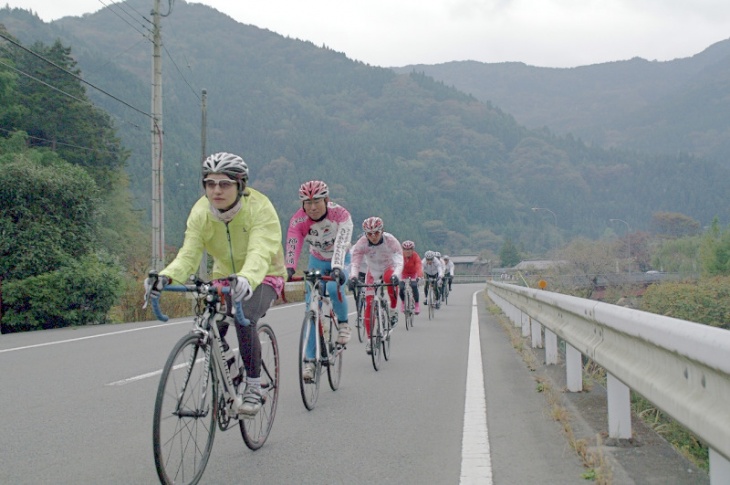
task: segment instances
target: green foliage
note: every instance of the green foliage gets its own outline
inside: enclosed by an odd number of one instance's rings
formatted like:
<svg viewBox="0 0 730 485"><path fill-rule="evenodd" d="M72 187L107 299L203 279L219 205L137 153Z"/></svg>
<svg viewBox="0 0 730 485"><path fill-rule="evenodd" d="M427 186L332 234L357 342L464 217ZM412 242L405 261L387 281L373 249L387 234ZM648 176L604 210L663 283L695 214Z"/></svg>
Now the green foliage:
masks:
<svg viewBox="0 0 730 485"><path fill-rule="evenodd" d="M695 283L668 282L651 285L644 294L641 300L641 306L643 310L662 315L717 327L730 329L730 277L714 277L712 278L704 278Z"/></svg>
<svg viewBox="0 0 730 485"><path fill-rule="evenodd" d="M519 252L517 247L510 238L507 238L502 246L499 253L500 261L500 265L503 267L511 267L517 265L521 260L521 256Z"/></svg>
<svg viewBox="0 0 730 485"><path fill-rule="evenodd" d="M96 213L98 201L95 183L83 168L70 165L53 153L28 149L25 153L6 153L0 138L0 276L5 280L23 279L51 271L91 251L94 247L96 227Z"/></svg>
<svg viewBox="0 0 730 485"><path fill-rule="evenodd" d="M687 236L682 238L662 240L652 254L651 263L652 267L658 270L666 272L685 274L695 274L699 272L699 250L702 238L699 236Z"/></svg>
<svg viewBox="0 0 730 485"><path fill-rule="evenodd" d="M3 281L2 322L0 330L5 333L83 325L106 323L106 315L118 297L121 290L122 275L121 268L107 256L90 254L76 259L67 260L66 264L54 271L18 280Z"/></svg>
<svg viewBox="0 0 730 485"><path fill-rule="evenodd" d="M718 275L730 275L730 228L721 229L716 218L710 228L703 236L700 247L700 259L702 267L702 273L709 276Z"/></svg>

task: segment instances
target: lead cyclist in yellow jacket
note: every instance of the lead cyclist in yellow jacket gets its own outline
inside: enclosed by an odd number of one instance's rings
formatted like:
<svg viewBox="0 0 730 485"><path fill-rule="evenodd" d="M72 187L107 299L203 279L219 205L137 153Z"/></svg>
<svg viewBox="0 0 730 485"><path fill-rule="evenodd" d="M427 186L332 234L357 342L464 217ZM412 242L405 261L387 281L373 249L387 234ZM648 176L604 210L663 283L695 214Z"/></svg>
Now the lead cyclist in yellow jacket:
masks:
<svg viewBox="0 0 730 485"><path fill-rule="evenodd" d="M198 270L204 250L213 258L211 277L223 286L229 285L228 277L232 276L230 298L242 302L244 314L250 321L250 326L236 325L240 353L246 370L246 385L239 414L255 415L261 407L260 371L261 367L261 348L256 329L257 322L281 293L286 273L283 254L281 225L275 208L265 195L247 186L248 178L248 166L240 156L223 152L211 155L203 162L202 171L205 195L196 202L189 215L183 245L174 260L160 272L158 278L145 280L145 285L158 292L171 282L183 283ZM222 325L222 333L226 333L227 325ZM232 315L226 319L231 322L236 320ZM232 305L228 304L229 314Z"/></svg>

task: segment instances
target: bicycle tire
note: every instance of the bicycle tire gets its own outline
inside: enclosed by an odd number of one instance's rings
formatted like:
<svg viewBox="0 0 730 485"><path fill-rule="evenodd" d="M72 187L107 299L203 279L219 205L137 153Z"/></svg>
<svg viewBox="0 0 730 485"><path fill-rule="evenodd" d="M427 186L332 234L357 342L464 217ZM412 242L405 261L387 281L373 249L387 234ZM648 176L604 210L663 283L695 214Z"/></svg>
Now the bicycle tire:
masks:
<svg viewBox="0 0 730 485"><path fill-rule="evenodd" d="M364 323L365 296L365 295L363 291L357 301L357 324L358 338L361 344L367 337L367 335Z"/></svg>
<svg viewBox="0 0 730 485"><path fill-rule="evenodd" d="M414 310L413 297L412 290L409 283L407 283L405 292L406 300L404 306L405 311L404 316L406 330L409 330L413 325L413 316Z"/></svg>
<svg viewBox="0 0 730 485"><path fill-rule="evenodd" d="M371 307L370 318L370 332L371 354L371 358L374 369L378 371L382 362L381 345L381 335L382 337L379 314L379 306L377 300L374 299Z"/></svg>
<svg viewBox="0 0 730 485"><path fill-rule="evenodd" d="M336 343L338 333L337 324L337 318L333 310L330 313L330 326L328 346L328 354L327 371L329 384L332 391L336 391L338 389L341 378L343 359L342 347Z"/></svg>
<svg viewBox="0 0 730 485"><path fill-rule="evenodd" d="M201 346L199 337L191 332L179 340L171 352L163 368L158 387L153 418L153 451L156 470L162 484L197 484L201 478L208 462L214 441L218 415L217 376L212 370L210 358L202 358L209 349L207 345Z"/></svg>
<svg viewBox="0 0 730 485"><path fill-rule="evenodd" d="M314 408L318 398L320 381L321 361L317 355L316 349L314 359L306 359L306 348L310 333L317 328L314 312L310 311L305 317L302 326L299 349L299 374L300 392L305 408L310 411ZM305 381L302 375L306 363L315 363L314 378L310 381Z"/></svg>
<svg viewBox="0 0 730 485"><path fill-rule="evenodd" d="M432 320L435 316L435 312L434 293L435 285L432 284L434 283L429 283L428 306L428 312L429 320Z"/></svg>
<svg viewBox="0 0 730 485"><path fill-rule="evenodd" d="M263 395L263 405L257 414L251 418L246 418L238 421L244 442L249 449L254 450L261 448L266 441L272 428L277 409L279 390L279 379L280 371L278 343L273 329L267 324L259 324L257 331L258 337L261 343L261 371L260 376Z"/></svg>
<svg viewBox="0 0 730 485"><path fill-rule="evenodd" d="M383 305L381 312L381 318L383 322L382 329L382 350L384 359L388 361L391 355L391 344L390 346L392 329L391 327L390 314ZM397 311L397 309L393 309L393 311Z"/></svg>

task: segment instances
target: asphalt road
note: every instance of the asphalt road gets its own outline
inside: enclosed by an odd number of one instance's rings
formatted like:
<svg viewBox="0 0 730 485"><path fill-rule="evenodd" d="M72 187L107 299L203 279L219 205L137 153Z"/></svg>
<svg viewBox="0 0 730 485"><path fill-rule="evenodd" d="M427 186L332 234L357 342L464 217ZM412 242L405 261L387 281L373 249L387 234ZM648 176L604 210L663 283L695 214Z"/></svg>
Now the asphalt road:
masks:
<svg viewBox="0 0 730 485"><path fill-rule="evenodd" d="M460 484L462 457L462 446L472 313L476 309L484 388L490 469L481 476L461 482L490 484L540 483L547 484L586 483L580 476L584 470L574 452L570 450L558 424L549 418L545 399L535 391L535 383L484 302L482 284L454 285L448 302L431 322L423 312L409 332L400 323L392 340L392 358L376 373L355 334L346 351L340 389L333 393L324 381L315 410L307 411L300 400L297 376L297 348L304 307L301 303L272 308L264 320L275 329L281 354L281 390L276 420L266 445L255 453L247 449L237 428L217 434L212 455L201 483L300 484L372 483L385 484ZM157 484L152 453L152 413L160 370L172 346L190 328L190 319L180 319L166 323L146 322L5 335L0 336L0 484Z"/></svg>

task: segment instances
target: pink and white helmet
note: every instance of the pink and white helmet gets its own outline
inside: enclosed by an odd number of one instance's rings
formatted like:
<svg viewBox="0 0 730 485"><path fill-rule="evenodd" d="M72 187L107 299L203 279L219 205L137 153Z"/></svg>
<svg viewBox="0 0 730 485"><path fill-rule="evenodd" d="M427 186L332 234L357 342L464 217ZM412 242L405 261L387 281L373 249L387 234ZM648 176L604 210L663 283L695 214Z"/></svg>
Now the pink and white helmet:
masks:
<svg viewBox="0 0 730 485"><path fill-rule="evenodd" d="M372 234L384 231L383 230L383 222L381 218L377 217L370 217L365 220L362 225L362 229L364 230L366 234Z"/></svg>
<svg viewBox="0 0 730 485"><path fill-rule="evenodd" d="M402 243L402 248L405 250L410 250L414 249L415 245L413 241L409 240L407 240Z"/></svg>
<svg viewBox="0 0 730 485"><path fill-rule="evenodd" d="M299 196L300 200L315 200L328 197L329 193L327 184L322 181L316 180L312 180L302 184L299 189Z"/></svg>

